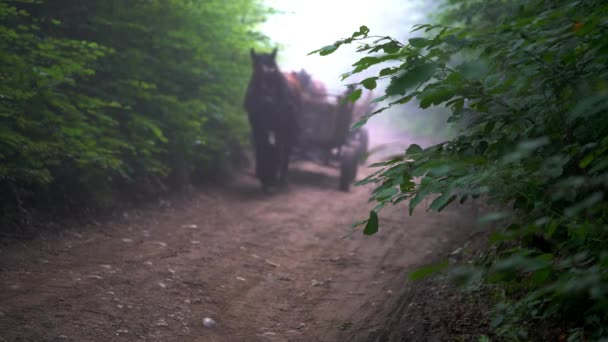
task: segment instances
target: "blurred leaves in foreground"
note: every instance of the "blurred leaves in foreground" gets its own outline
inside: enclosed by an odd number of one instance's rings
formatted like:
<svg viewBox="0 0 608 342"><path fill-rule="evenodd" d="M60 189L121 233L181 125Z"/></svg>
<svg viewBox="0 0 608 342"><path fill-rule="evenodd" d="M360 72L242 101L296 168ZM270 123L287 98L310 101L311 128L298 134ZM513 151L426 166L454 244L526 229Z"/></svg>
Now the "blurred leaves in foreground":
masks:
<svg viewBox="0 0 608 342"><path fill-rule="evenodd" d="M448 206L478 198L489 201L502 211L485 218L498 225L490 239L491 246L476 263L456 271L472 287L496 290L498 303L492 325L498 335L509 340L557 339L567 335L569 341L594 340L608 337L608 179L608 3L599 0L513 1L491 0L448 0L437 24L420 24L413 28L420 36L403 43L389 36L372 36L365 25L351 36L313 52L323 55L334 53L343 45L355 43L363 56L343 78L377 67L377 76L359 83L361 88L374 89L377 80L388 79L390 84L378 99L384 106L364 118L357 126L388 108L414 101L422 108L445 106L451 110L450 122L461 130L454 139L425 149L413 144L402 155L375 165L378 170L359 184L376 184L371 199L377 203L369 220L363 222L366 234L377 232L377 213L387 205L408 202L410 213L426 198L432 199L429 210L440 211ZM441 267L434 266L416 273L414 278ZM549 326L549 330L541 332L539 326Z"/></svg>

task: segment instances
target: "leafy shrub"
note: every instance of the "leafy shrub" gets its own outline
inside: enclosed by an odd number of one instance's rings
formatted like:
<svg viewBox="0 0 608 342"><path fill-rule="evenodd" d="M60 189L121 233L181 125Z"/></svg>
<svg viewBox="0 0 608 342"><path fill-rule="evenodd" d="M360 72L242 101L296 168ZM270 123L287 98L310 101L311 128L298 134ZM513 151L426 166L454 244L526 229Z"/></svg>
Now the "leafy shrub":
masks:
<svg viewBox="0 0 608 342"><path fill-rule="evenodd" d="M250 72L249 47L266 44L254 30L267 12L256 0L204 1L121 1L30 0L8 1L1 0L0 9L0 188L11 190L3 193L1 206L11 212L14 203L48 205L55 203L80 205L84 199L87 203L108 206L121 194L147 194L161 191L168 186L180 187L188 183L195 169L208 174L218 169L234 150L247 143L247 121L241 103Z"/></svg>
<svg viewBox="0 0 608 342"><path fill-rule="evenodd" d="M358 51L366 54L344 78L372 67L382 67L376 76L359 82L361 87L374 90L378 79L387 78L391 81L383 97L377 98L386 105L367 118L390 107L416 100L422 109L444 104L452 113L449 121L462 128L461 133L452 140L424 149L412 144L404 154L375 166L378 170L359 184L372 183L377 186L371 198L378 203L365 223L364 233L375 233L378 229L377 213L386 205L409 201L410 214L425 197L434 196L429 210L440 211L449 205L482 196L505 210L484 218L491 221L509 217L509 224L493 233L489 252L468 275L481 274L484 284L501 287L505 291L504 302L497 306L493 325L499 335L512 340L528 340L538 321L553 321L559 334L569 334L571 340L585 338L598 339L608 336L608 206L605 199L608 182L608 18L608 4L598 0L579 1L569 0L550 1L450 0L438 25L416 25L414 31L426 33L403 44L392 37L371 36L365 25L349 37L314 52L324 55L332 53L344 44L359 43ZM365 118L355 126L365 124Z"/></svg>

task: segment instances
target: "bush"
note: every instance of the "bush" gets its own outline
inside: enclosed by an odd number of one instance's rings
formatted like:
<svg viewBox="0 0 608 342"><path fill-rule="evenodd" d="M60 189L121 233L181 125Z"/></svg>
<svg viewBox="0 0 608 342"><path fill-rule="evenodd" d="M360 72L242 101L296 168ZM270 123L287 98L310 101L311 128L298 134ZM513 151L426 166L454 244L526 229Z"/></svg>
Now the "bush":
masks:
<svg viewBox="0 0 608 342"><path fill-rule="evenodd" d="M598 0L581 1L565 0L554 1L450 0L438 25L417 25L414 30L425 34L402 43L390 37L371 37L366 26L349 37L316 51L322 55L332 53L342 44L360 43L359 52L368 54L353 65L355 69L344 77L384 63L399 64L381 69L377 76L361 81L359 85L372 90L379 78L390 78L390 84L379 101L387 101L385 107L368 116L374 115L389 107L416 100L422 109L443 104L452 111L449 121L464 129L454 139L425 149L412 144L403 155L376 165L379 170L359 184L377 184L371 198L378 203L364 224L366 234L378 231L377 212L387 205L408 201L411 213L424 198L434 196L430 209L438 212L447 206L481 196L505 209L484 218L488 222L508 218L509 224L494 232L487 256L465 275L482 274L483 284L500 285L505 294L503 303L497 305L493 326L499 335L511 340L530 340L539 321L552 322L556 337L568 335L570 340L608 338L608 255L607 230L608 207L605 197L608 184L608 37L608 5Z"/></svg>
<svg viewBox="0 0 608 342"><path fill-rule="evenodd" d="M266 42L254 29L267 13L257 0L203 1L118 1L32 0L4 1L0 3L0 151L0 187L11 190L2 194L3 208L9 212L17 205L81 204L83 200L92 205L110 206L119 194L154 194L169 186L180 187L188 183L194 169L210 175L247 141L247 121L241 102L250 73L249 48Z"/></svg>

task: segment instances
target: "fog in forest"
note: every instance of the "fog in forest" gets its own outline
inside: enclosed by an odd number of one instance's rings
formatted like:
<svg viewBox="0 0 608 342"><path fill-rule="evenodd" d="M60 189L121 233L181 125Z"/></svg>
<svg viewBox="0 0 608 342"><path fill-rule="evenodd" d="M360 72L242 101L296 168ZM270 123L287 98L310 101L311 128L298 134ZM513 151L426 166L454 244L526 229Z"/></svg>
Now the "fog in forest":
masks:
<svg viewBox="0 0 608 342"><path fill-rule="evenodd" d="M356 45L341 46L336 52L327 56L307 55L312 51L351 35L362 25L366 25L370 30L370 35L391 36L404 43L410 38L421 35L420 32L411 33L412 25L429 22L439 7L438 1L430 0L382 0L371 3L365 0L345 1L328 1L316 0L303 2L295 0L267 0L266 4L276 10L277 14L271 15L261 29L279 49L279 64L284 71L305 69L316 79L324 83L331 94L343 93L346 84L355 83L367 77L375 75L379 69L373 67L342 81L340 76L352 69L351 65L366 55L355 51ZM406 145L417 143L424 146L442 141L451 134L451 130L446 123L447 111L439 108L423 111L418 108L416 102L412 102L386 111L370 120L366 126L371 132L370 143L377 148L381 145L383 153L377 152L377 157L399 152ZM381 82L373 93L374 97L383 95L387 82ZM364 93L363 98L370 95Z"/></svg>

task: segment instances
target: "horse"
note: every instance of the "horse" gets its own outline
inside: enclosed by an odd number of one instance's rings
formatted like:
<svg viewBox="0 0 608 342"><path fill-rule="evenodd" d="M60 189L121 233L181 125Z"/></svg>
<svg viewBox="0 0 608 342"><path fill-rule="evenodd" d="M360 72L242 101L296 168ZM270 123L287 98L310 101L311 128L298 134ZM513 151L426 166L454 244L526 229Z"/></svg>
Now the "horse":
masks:
<svg viewBox="0 0 608 342"><path fill-rule="evenodd" d="M250 50L253 68L252 76L247 89L244 105L247 112L251 128L255 153L255 167L256 175L260 180L264 190L271 186L286 186L290 155L293 146L296 142L298 133L297 117L301 108L301 93L299 89L297 79L281 72L276 62L277 48L270 53L256 53L254 49Z"/></svg>

